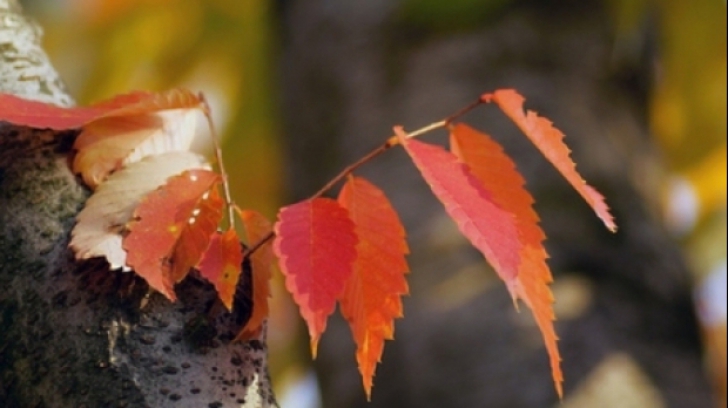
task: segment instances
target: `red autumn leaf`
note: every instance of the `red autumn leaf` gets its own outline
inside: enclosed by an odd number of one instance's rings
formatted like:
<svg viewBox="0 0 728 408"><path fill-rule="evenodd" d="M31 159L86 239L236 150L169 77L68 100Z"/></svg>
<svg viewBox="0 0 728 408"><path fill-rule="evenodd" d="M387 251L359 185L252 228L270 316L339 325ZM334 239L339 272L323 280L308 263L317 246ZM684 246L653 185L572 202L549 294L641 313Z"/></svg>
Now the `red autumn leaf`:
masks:
<svg viewBox="0 0 728 408"><path fill-rule="evenodd" d="M82 131L74 143L74 148L78 151L73 162L73 172L81 173L86 184L93 188L106 178L108 174L126 164L138 161L145 156L173 151L184 151L188 149L195 135L195 123L197 115L203 108L203 103L199 97L186 90L174 89L161 93L137 93L119 97L99 105L103 107L114 107L84 125Z"/></svg>
<svg viewBox="0 0 728 408"><path fill-rule="evenodd" d="M529 110L524 113L523 104L525 98L512 89L497 90L491 94L482 94L481 99L486 102L495 102L501 109L521 130L577 191L592 208L608 229L613 232L617 228L602 195L595 189L586 183L577 171L575 164L570 157L570 150L563 141L564 134L553 126L548 119L538 116L536 112Z"/></svg>
<svg viewBox="0 0 728 408"><path fill-rule="evenodd" d="M447 212L456 223L460 230L485 257L502 279L510 286L515 280L518 273L521 244L519 240L516 222L512 214L500 208L494 201L490 193L484 190L480 182L474 177L466 166L459 162L455 156L438 146L408 139L401 127L394 127L399 140L434 193L443 204Z"/></svg>
<svg viewBox="0 0 728 408"><path fill-rule="evenodd" d="M548 285L553 279L546 262L547 254L542 244L545 235L538 224L539 218L532 206L534 201L524 186L525 181L516 168L514 163L505 153L500 145L488 136L464 124L457 124L451 127L450 142L453 153L471 169L472 173L483 185L497 205L512 212L515 218L523 247L520 252L521 262L515 284L510 284L509 289L514 298L521 298L533 312L544 339L550 356L553 376L558 394L562 395L561 386L563 379L560 367L560 357L556 343L557 339L553 325L553 299Z"/></svg>
<svg viewBox="0 0 728 408"><path fill-rule="evenodd" d="M41 129L45 128L57 130L77 129L92 121L103 117L118 116L128 116L151 112L157 110L172 109L168 106L188 106L199 102L199 98L188 91L180 89L176 89L159 94L141 91L116 96L108 100L102 101L87 107L60 107L52 104L31 100L24 99L14 95L0 93L0 121L5 121L17 125Z"/></svg>
<svg viewBox="0 0 728 408"><path fill-rule="evenodd" d="M250 257L252 269L252 313L250 318L236 338L243 341L252 339L258 335L266 318L269 314L268 299L270 295L270 289L269 282L271 278L271 271L273 260L272 244L268 242L257 249ZM257 212L250 210L240 210L236 208L244 226L248 240L248 245L253 245L265 237L272 231L272 225L264 216Z"/></svg>
<svg viewBox="0 0 728 408"><path fill-rule="evenodd" d="M307 324L311 340L311 351L315 358L319 339L326 327L326 319L334 310L337 299L343 291L345 283L351 274L353 263L356 257L357 238L354 231L354 224L350 219L347 211L334 200L325 197L300 202L281 209L274 227L276 235L273 246L274 252L278 258L281 270L285 277L285 284L298 306L301 314Z"/></svg>
<svg viewBox="0 0 728 408"><path fill-rule="evenodd" d="M182 233L200 238L192 224L206 226L219 222L219 209L214 210L217 206L204 201L220 200L210 191L220 180L220 176L212 171L204 170L189 170L177 176L170 178L167 183L144 198L134 213L134 220L129 225L130 233L123 239L123 246L127 253L127 264L131 267L155 289L161 292L171 300L175 300L173 285L184 276L172 276L172 267L177 260L199 259L199 255L187 254L182 251L202 247L200 255L207 245L184 245L177 251L178 242L193 238L182 237ZM207 221L208 217L217 217L217 221Z"/></svg>
<svg viewBox="0 0 728 408"><path fill-rule="evenodd" d="M357 255L352 274L347 281L343 293L340 298L341 312L349 323L357 348L356 356L367 397L370 398L373 378L377 363L381 358L385 339L393 340L394 328L394 319L403 316L401 296L408 293L408 287L405 276L409 269L405 257L409 251L405 238L405 231L395 211L381 190L362 178L350 178L342 189L338 199L341 205L348 210L358 236Z"/></svg>
<svg viewBox="0 0 728 408"><path fill-rule="evenodd" d="M5 121L17 125L41 129L47 128L57 130L76 129L116 107L111 101L99 106L66 108L46 103L20 98L13 95L0 93L0 121Z"/></svg>
<svg viewBox="0 0 728 408"><path fill-rule="evenodd" d="M228 310L232 310L233 301L238 281L240 277L243 257L242 252L242 246L235 230L229 229L223 233L217 232L213 233L209 240L209 244L200 261L197 268L202 276L214 285L219 297Z"/></svg>

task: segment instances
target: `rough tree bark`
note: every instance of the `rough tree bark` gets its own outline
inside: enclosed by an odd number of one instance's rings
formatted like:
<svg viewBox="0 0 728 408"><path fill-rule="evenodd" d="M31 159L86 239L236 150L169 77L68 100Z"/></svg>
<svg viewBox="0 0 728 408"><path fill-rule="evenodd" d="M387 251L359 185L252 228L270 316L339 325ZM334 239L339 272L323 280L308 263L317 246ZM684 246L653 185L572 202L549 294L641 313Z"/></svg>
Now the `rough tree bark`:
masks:
<svg viewBox="0 0 728 408"><path fill-rule="evenodd" d="M76 215L89 193L69 171L67 160L76 133L28 129L0 122L0 407L266 407L275 405L267 372L267 351L264 332L258 340L230 345L231 338L251 311L244 296L237 297L233 314L225 313L210 286L194 278L186 280L177 287L179 302L172 304L157 294L149 294L146 284L132 274L113 271L102 261L75 262L67 246L69 233ZM23 16L17 0L0 0L0 91L63 106L73 104L39 44L41 29Z"/></svg>
<svg viewBox="0 0 728 408"><path fill-rule="evenodd" d="M336 171L381 142L398 122L410 130L441 118L474 100L479 93L512 86L528 97L526 105L554 121L565 133L581 173L605 194L621 229L614 235L607 233L585 204L503 116L478 110L464 120L493 134L514 158L535 196L552 258L549 263L556 275L555 292L568 407L709 407L711 396L702 370L699 337L693 312L687 271L676 247L648 209L655 195L640 188L650 184L655 154L648 135L645 105L653 56L649 54L650 31L639 41L627 44L633 55L618 52L603 0L454 2L449 10L439 2L408 0L337 1L315 0L304 2L284 2L281 16L285 29L282 65L285 122L294 197L306 197ZM364 401L347 324L340 319L331 319L320 344L317 363L325 407L388 407L411 408L464 407L546 407L558 404L549 376L548 360L529 312L516 313L503 285L489 274L480 255L461 237L406 158L394 151L359 172L383 188L392 199L409 233L412 295L404 299L404 319L396 322L395 341L387 343L377 374L370 405Z"/></svg>

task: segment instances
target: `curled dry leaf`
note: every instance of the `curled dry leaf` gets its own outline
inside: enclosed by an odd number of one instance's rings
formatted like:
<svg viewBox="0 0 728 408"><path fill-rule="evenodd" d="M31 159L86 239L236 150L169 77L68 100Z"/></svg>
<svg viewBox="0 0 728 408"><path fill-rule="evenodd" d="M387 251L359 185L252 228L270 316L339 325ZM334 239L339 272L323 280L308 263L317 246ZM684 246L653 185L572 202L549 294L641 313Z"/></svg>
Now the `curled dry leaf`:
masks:
<svg viewBox="0 0 728 408"><path fill-rule="evenodd" d="M199 97L186 90L175 89L162 93L137 93L119 97L96 106L97 109L112 107L102 115L85 124L74 145L77 152L73 162L73 171L81 174L86 184L93 188L97 186L113 171L150 155L156 155L172 151L187 151L195 137L197 116L205 107Z"/></svg>
<svg viewBox="0 0 728 408"><path fill-rule="evenodd" d="M171 152L147 157L140 161L129 165L110 176L90 197L77 217L70 244L75 252L77 259L87 259L93 257L105 257L112 269L121 268L128 269L126 262L126 252L122 247L122 237L135 209L144 196L166 183L168 178L191 169L209 169L209 166L203 157L190 152Z"/></svg>

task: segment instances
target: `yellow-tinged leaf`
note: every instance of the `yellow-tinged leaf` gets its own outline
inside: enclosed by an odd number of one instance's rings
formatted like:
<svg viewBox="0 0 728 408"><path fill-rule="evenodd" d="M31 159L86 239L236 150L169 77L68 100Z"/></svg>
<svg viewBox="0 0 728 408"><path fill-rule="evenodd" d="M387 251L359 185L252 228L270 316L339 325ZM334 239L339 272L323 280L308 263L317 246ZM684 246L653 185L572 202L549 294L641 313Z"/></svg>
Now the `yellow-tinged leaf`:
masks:
<svg viewBox="0 0 728 408"><path fill-rule="evenodd" d="M242 246L238 237L234 229L229 229L223 233L217 232L212 235L209 246L203 255L197 267L201 275L214 285L218 293L219 298L228 310L232 310L233 301L238 281L240 277L242 266Z"/></svg>

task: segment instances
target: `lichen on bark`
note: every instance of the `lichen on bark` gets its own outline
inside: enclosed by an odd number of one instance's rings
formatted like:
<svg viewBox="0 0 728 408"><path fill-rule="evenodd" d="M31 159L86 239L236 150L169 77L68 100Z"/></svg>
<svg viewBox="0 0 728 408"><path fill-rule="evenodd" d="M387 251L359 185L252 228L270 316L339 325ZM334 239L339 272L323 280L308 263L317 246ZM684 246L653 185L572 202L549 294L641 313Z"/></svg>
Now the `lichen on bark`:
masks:
<svg viewBox="0 0 728 408"><path fill-rule="evenodd" d="M70 106L74 104L73 99L66 92L63 83L40 45L42 30L40 26L23 15L21 7L16 0L0 0L0 91L31 99L63 106Z"/></svg>

